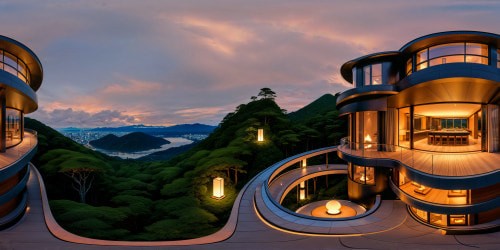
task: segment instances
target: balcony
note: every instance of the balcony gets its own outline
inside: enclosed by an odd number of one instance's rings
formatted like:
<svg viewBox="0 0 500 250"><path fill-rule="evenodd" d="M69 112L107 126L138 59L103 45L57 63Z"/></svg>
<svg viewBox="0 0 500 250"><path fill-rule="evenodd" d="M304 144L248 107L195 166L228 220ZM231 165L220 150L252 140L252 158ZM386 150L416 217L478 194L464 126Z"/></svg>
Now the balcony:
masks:
<svg viewBox="0 0 500 250"><path fill-rule="evenodd" d="M483 187L496 184L500 175L500 153L476 152L459 153L431 152L417 150L413 150L395 145L377 144L366 144L353 143L343 139L338 149L339 156L344 159L358 165L396 168L409 178L420 183L448 190L451 186L455 189L470 189Z"/></svg>
<svg viewBox="0 0 500 250"><path fill-rule="evenodd" d="M13 147L7 149L5 153L0 153L0 174L7 170L7 168L18 162L22 158L29 153L34 152L34 148L36 147L37 143L37 138L36 131L31 131L25 130L23 141L19 144Z"/></svg>

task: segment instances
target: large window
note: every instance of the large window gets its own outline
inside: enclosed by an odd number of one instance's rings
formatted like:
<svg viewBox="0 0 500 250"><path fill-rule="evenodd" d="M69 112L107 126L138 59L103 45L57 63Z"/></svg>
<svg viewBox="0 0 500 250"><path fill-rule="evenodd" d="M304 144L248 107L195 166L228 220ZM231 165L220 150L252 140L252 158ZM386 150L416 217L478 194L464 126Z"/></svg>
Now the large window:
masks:
<svg viewBox="0 0 500 250"><path fill-rule="evenodd" d="M21 132L21 120L22 118L21 111L15 109L7 108L6 111L6 127L5 125L6 133L6 145L7 147L15 145L21 142L22 137Z"/></svg>
<svg viewBox="0 0 500 250"><path fill-rule="evenodd" d="M448 44L438 45L427 48L416 53L416 71L441 64L454 63L475 63L488 65L488 45L476 43L450 43ZM407 76L412 71L408 69L408 61L407 64Z"/></svg>
<svg viewBox="0 0 500 250"><path fill-rule="evenodd" d="M23 82L28 83L30 82L29 75L29 70L25 63L12 54L6 51L0 50L0 70L3 70L7 72L16 76L23 81Z"/></svg>
<svg viewBox="0 0 500 250"><path fill-rule="evenodd" d="M359 148L370 149L377 150L378 136L377 111L367 111L363 112L356 112L356 141Z"/></svg>
<svg viewBox="0 0 500 250"><path fill-rule="evenodd" d="M357 165L352 164L350 170L350 176L353 181L361 184L374 185L375 185L375 171L374 167L359 166Z"/></svg>
<svg viewBox="0 0 500 250"><path fill-rule="evenodd" d="M497 68L500 68L500 49L498 49L497 52Z"/></svg>
<svg viewBox="0 0 500 250"><path fill-rule="evenodd" d="M382 84L382 64L374 64L366 66L363 68L364 80L364 85L378 85Z"/></svg>

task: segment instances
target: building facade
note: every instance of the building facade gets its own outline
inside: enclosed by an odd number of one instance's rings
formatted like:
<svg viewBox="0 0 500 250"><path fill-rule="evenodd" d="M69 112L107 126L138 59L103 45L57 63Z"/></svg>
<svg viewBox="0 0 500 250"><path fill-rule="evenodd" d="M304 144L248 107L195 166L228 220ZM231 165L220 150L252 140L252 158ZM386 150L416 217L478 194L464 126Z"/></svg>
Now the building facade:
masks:
<svg viewBox="0 0 500 250"><path fill-rule="evenodd" d="M43 73L42 65L36 55L26 46L8 37L0 36L0 228L9 226L23 215L27 205L26 185L29 175L29 162L35 153L37 143L36 132L24 130L24 115L33 112L38 108L36 92L42 83Z"/></svg>
<svg viewBox="0 0 500 250"><path fill-rule="evenodd" d="M500 35L491 33L468 31L453 31L432 34L415 39L396 51L383 52L367 55L345 63L341 68L341 75L355 87L340 94L337 99L337 106L342 115L347 116L349 121L349 135L339 148L338 155L349 163L349 198L369 205L375 195L391 191L408 205L408 210L413 217L428 225L441 228L487 226L500 218L500 111Z"/></svg>

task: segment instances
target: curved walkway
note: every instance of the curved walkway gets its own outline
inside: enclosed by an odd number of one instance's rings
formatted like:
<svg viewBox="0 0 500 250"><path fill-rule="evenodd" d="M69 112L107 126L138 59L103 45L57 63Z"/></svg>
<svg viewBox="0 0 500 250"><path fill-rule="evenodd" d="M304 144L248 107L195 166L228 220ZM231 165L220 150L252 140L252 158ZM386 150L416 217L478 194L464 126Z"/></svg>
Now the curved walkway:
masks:
<svg viewBox="0 0 500 250"><path fill-rule="evenodd" d="M309 249L327 248L336 249L367 248L371 249L406 248L480 248L500 249L500 232L477 235L442 235L439 230L427 227L406 216L401 223L391 229L371 234L364 234L359 231L351 237L343 237L327 235L317 236L282 230L262 219L255 208L254 199L255 195L261 193L262 186L273 172L268 168L255 177L243 188L234 204L231 216L226 226L215 234L197 239L179 241L143 242L103 241L74 236L66 232L55 223L48 210L43 183L33 166L28 184L29 200L29 208L25 215L17 225L0 232L0 249L93 249L102 247L117 249L123 249L130 246L136 249L165 246L171 246L175 248L202 249L296 249L300 248ZM399 201L383 201L391 206L396 213L407 212L404 204Z"/></svg>

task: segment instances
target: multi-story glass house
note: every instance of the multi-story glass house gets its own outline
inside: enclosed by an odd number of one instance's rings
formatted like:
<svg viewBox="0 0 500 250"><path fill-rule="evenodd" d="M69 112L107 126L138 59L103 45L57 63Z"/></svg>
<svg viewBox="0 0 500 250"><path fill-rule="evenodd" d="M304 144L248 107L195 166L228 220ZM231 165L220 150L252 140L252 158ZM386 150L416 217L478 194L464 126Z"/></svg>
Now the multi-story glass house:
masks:
<svg viewBox="0 0 500 250"><path fill-rule="evenodd" d="M428 225L441 228L487 225L500 217L500 71L500 35L491 33L468 31L453 31L432 34L415 39L396 51L381 52L364 56L345 63L341 68L342 77L355 87L338 95L337 105L342 115L348 116L349 132L339 148L338 155L349 163L348 191L350 199L369 204L375 195L391 190L408 206L408 210L413 217Z"/></svg>
<svg viewBox="0 0 500 250"><path fill-rule="evenodd" d="M36 132L24 130L24 114L33 112L38 108L36 92L42 83L43 73L42 65L36 55L26 46L8 37L0 36L0 228L10 225L23 215L27 205L26 185L29 175L29 162L35 153L37 143Z"/></svg>

